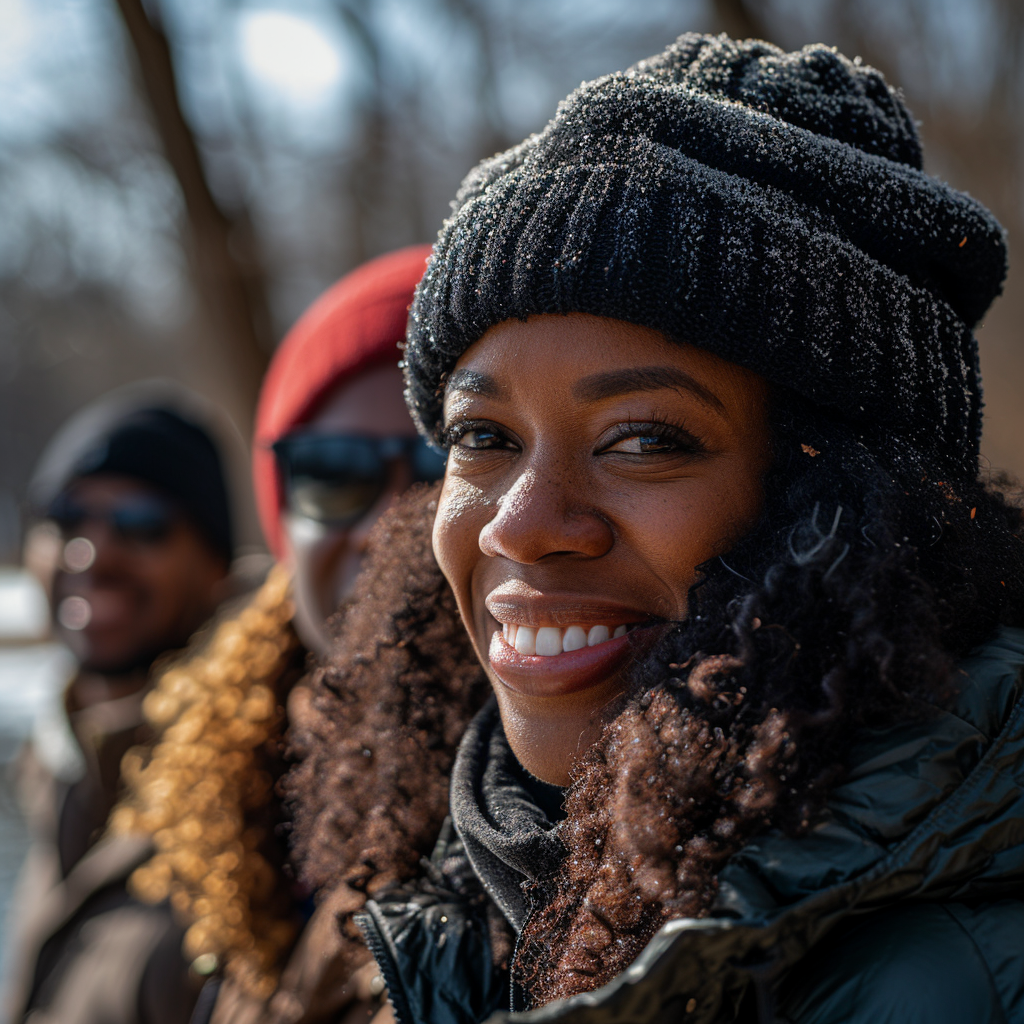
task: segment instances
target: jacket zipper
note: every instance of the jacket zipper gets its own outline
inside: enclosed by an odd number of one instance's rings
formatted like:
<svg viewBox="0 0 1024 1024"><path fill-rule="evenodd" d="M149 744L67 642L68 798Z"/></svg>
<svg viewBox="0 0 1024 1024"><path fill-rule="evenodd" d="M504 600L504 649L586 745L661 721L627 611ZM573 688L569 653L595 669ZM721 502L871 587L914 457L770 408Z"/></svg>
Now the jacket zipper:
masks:
<svg viewBox="0 0 1024 1024"><path fill-rule="evenodd" d="M373 905L371 901L366 904L365 909L355 915L353 919L363 936L367 946L378 967L394 1014L395 1024L418 1024L414 1017L406 995L386 936L388 927L379 914L375 914Z"/></svg>

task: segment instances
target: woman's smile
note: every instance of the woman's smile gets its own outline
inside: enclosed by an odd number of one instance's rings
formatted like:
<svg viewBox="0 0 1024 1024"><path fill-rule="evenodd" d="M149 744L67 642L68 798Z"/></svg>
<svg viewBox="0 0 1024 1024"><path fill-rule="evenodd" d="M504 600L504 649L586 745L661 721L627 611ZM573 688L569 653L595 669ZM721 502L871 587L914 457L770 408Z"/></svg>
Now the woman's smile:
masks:
<svg viewBox="0 0 1024 1024"><path fill-rule="evenodd" d="M634 608L573 594L543 594L514 580L491 591L483 602L492 621L488 658L494 674L508 688L530 696L555 696L584 690L621 671L642 647L648 646L652 626L660 622L658 617Z"/></svg>
<svg viewBox="0 0 1024 1024"><path fill-rule="evenodd" d="M555 626L532 627L513 624L503 624L502 634L507 644L521 655L528 656L552 657L590 647L602 646L611 639L620 639L626 635L628 628L624 623L613 628L599 623L589 627L585 625L574 625L565 629Z"/></svg>
<svg viewBox="0 0 1024 1024"><path fill-rule="evenodd" d="M522 764L542 780L565 785L576 757L592 743L630 686L632 665L664 632L665 624L685 618L690 588L699 580L698 565L723 552L748 529L761 508L761 480L770 458L763 380L704 351L670 341L656 331L599 316L541 316L498 324L465 352L447 381L443 438L450 455L434 530L434 548L496 695L509 742Z"/></svg>

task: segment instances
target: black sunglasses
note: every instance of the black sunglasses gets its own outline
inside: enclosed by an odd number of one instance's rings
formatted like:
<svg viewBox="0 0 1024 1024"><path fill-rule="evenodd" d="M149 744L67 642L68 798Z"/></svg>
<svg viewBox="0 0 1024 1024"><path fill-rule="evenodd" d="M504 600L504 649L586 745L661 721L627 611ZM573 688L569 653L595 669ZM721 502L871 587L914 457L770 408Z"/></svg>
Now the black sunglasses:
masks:
<svg viewBox="0 0 1024 1024"><path fill-rule="evenodd" d="M444 476L446 458L418 437L373 437L308 433L292 433L272 445L280 471L289 509L303 517L334 526L349 526L365 516L386 490L395 462L404 461L411 471L412 482L432 482Z"/></svg>
<svg viewBox="0 0 1024 1024"><path fill-rule="evenodd" d="M55 521L64 536L78 532L87 522L100 522L106 524L117 537L124 541L151 544L161 543L167 539L179 518L177 511L171 504L156 497L144 496L122 500L107 508L95 508L80 502L66 494L61 494L53 503L48 511L48 517Z"/></svg>

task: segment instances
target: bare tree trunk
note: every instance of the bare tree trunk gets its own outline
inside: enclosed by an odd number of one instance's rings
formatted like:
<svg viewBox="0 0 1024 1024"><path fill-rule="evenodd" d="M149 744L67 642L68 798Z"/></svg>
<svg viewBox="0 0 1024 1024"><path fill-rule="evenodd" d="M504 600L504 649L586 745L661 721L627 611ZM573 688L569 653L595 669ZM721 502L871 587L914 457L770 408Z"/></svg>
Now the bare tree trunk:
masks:
<svg viewBox="0 0 1024 1024"><path fill-rule="evenodd" d="M495 40L494 29L489 23L484 5L472 0L446 0L446 5L451 15L462 23L472 34L478 59L476 90L480 122L479 141L477 159L486 158L506 149L518 140L509 137L500 106L498 91L498 61L495 51Z"/></svg>
<svg viewBox="0 0 1024 1024"><path fill-rule="evenodd" d="M349 39L356 45L365 63L364 97L359 114L359 128L360 138L347 171L345 185L351 217L349 229L349 266L357 266L378 253L376 241L379 235L381 209L391 171L387 157L388 115L385 103L381 45L374 31L368 0L341 0L337 4L338 13L347 30Z"/></svg>
<svg viewBox="0 0 1024 1024"><path fill-rule="evenodd" d="M150 112L168 162L182 191L187 217L189 251L194 279L231 372L239 403L251 416L272 345L267 288L248 212L242 204L230 215L221 208L209 187L196 139L184 116L179 100L176 74L169 44L161 27L148 14L141 0L117 0Z"/></svg>
<svg viewBox="0 0 1024 1024"><path fill-rule="evenodd" d="M753 38L770 39L767 29L762 19L753 9L752 0L714 0L713 9L720 29L736 39Z"/></svg>

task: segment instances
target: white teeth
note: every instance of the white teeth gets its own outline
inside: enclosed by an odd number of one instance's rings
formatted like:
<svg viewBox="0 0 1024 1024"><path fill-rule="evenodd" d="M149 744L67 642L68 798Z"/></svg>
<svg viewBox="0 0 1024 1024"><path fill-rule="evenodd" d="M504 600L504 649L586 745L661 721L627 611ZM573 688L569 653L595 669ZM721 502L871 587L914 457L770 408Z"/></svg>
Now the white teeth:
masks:
<svg viewBox="0 0 1024 1024"><path fill-rule="evenodd" d="M561 642L562 648L565 652L569 652L581 649L587 646L587 632L580 626L571 626L566 630Z"/></svg>
<svg viewBox="0 0 1024 1024"><path fill-rule="evenodd" d="M537 630L535 646L535 654L541 656L554 656L562 653L563 649L561 629L554 627L542 627Z"/></svg>
<svg viewBox="0 0 1024 1024"><path fill-rule="evenodd" d="M536 630L532 628L519 625L513 645L518 653L531 656L535 655L536 651Z"/></svg>
<svg viewBox="0 0 1024 1024"><path fill-rule="evenodd" d="M549 657L594 646L625 635L628 631L628 625L619 625L612 631L608 625L596 625L587 630L585 626L575 625L562 630L558 627L530 627L513 624L502 624L502 633L505 641L519 653L524 655Z"/></svg>

